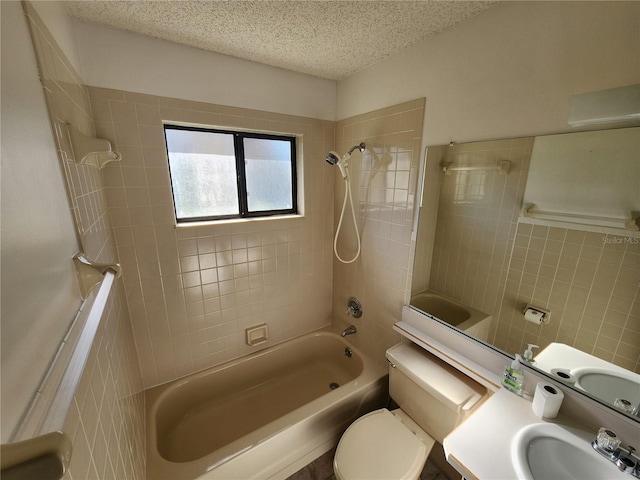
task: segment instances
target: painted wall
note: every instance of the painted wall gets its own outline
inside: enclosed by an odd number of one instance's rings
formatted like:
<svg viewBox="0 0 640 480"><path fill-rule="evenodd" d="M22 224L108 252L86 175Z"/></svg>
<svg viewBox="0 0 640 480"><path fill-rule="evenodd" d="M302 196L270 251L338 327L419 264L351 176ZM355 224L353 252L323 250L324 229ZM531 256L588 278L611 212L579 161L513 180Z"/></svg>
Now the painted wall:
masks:
<svg viewBox="0 0 640 480"><path fill-rule="evenodd" d="M38 77L38 71L27 23L20 2L2 2L2 111L2 175L1 179L2 309L2 442L6 441L39 381L67 326L73 318L81 302L71 258L79 249L48 117L44 95ZM23 356L26 351L30 352L28 362Z"/></svg>
<svg viewBox="0 0 640 480"><path fill-rule="evenodd" d="M464 142L537 135L571 130L567 123L570 95L640 82L638 47L640 43L640 2L557 2L504 2L485 12L366 69L338 83L337 104L337 118L341 119L375 109L420 97L427 97L423 145L447 144L451 141Z"/></svg>
<svg viewBox="0 0 640 480"><path fill-rule="evenodd" d="M87 85L189 100L330 120L335 120L336 88L335 82L176 44L140 35L87 23L74 21L84 78Z"/></svg>

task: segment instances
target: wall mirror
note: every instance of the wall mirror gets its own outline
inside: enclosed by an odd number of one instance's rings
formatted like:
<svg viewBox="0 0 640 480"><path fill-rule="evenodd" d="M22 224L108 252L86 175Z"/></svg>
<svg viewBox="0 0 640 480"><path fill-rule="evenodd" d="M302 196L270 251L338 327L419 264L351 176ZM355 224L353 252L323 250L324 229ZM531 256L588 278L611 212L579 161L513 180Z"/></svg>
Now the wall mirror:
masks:
<svg viewBox="0 0 640 480"><path fill-rule="evenodd" d="M637 217L640 210L640 127L615 129L428 147L425 156L422 203L419 210L410 307L426 313L512 357L517 353L523 355L531 344L533 366L569 386L639 421L640 385L640 234ZM528 305L546 314L542 318L524 314Z"/></svg>

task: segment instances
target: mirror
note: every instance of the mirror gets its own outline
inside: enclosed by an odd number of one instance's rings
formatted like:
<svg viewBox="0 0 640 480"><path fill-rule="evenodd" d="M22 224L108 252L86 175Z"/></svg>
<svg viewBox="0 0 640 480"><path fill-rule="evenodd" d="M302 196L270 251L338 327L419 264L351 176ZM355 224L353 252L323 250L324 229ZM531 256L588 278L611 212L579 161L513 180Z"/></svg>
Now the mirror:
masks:
<svg viewBox="0 0 640 480"><path fill-rule="evenodd" d="M534 366L552 375L565 370L571 375L564 383L638 420L629 408L613 407L616 399L627 400L635 409L640 401L640 239L640 234L631 212L640 210L640 161L640 128L597 131L430 147L426 148L422 204L419 213L410 307L425 312L510 355L521 354L532 344ZM593 136L624 133L629 141L614 140L613 147L601 147ZM549 312L542 323L524 320L527 305ZM627 388L611 398L602 394L602 385L610 392L616 382ZM573 353L570 365L558 360L568 356ZM522 209L524 199L535 205ZM563 151L553 151L558 140ZM585 206L586 211L576 211L575 205ZM558 197L557 205L548 204L552 198ZM588 375L576 382L573 375ZM543 195L531 202L529 196Z"/></svg>

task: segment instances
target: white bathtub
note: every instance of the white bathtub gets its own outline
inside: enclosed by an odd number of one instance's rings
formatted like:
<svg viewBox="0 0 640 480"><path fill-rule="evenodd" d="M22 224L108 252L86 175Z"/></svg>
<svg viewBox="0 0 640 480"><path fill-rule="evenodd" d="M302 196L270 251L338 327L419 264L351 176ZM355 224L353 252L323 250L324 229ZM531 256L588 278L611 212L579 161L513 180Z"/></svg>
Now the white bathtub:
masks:
<svg viewBox="0 0 640 480"><path fill-rule="evenodd" d="M483 341L487 341L489 336L491 316L483 312L431 291L425 289L425 291L412 295L410 305L414 308L457 328Z"/></svg>
<svg viewBox="0 0 640 480"><path fill-rule="evenodd" d="M147 480L238 479L283 479L335 446L344 430L359 416L384 404L387 397L387 373L337 334L322 330L283 343L199 373L147 390L146 395L147 423ZM351 357L345 356L345 347L352 351Z"/></svg>

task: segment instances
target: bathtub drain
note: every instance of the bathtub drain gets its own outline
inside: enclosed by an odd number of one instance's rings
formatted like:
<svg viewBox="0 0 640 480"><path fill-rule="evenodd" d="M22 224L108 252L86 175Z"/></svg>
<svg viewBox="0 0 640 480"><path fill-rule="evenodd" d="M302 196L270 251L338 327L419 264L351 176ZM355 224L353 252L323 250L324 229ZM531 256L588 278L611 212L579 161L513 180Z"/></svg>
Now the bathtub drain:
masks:
<svg viewBox="0 0 640 480"><path fill-rule="evenodd" d="M332 390L336 389L340 386L338 385L340 384L333 382L329 385L331 389Z"/></svg>

